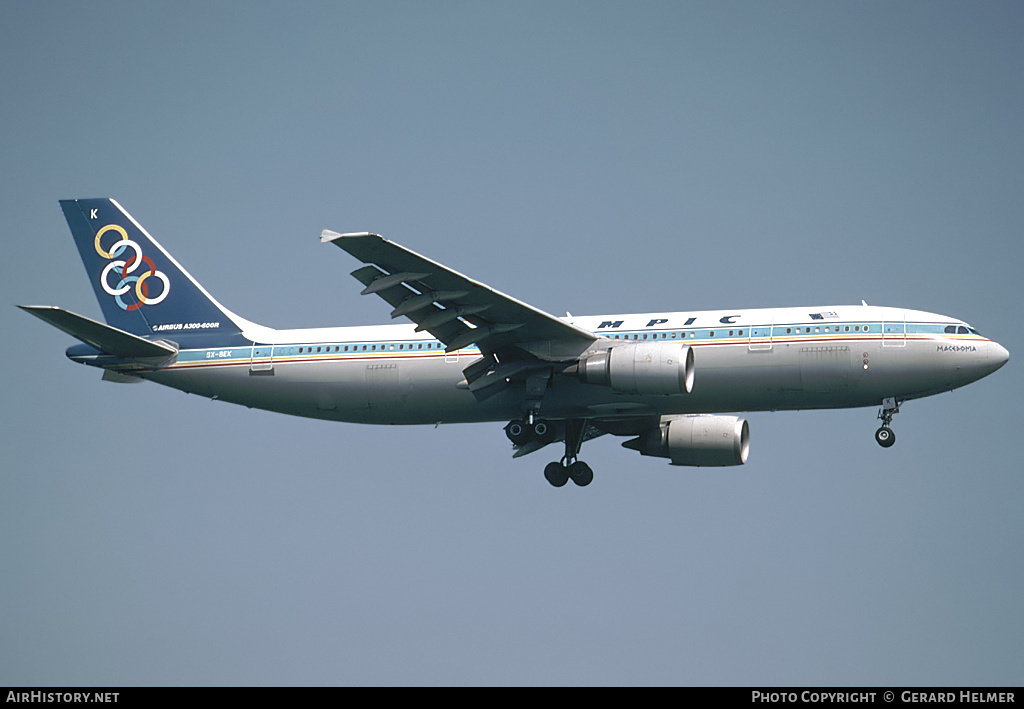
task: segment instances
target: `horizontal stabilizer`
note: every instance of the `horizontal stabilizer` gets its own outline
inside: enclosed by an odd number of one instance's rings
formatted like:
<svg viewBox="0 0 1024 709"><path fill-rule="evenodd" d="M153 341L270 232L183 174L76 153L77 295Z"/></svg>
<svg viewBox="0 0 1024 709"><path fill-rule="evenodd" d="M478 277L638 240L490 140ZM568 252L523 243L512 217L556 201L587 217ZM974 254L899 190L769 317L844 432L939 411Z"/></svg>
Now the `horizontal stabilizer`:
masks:
<svg viewBox="0 0 1024 709"><path fill-rule="evenodd" d="M54 306L18 306L18 307L91 346L105 353L134 360L156 358L169 359L177 356L177 348L162 341L152 341Z"/></svg>

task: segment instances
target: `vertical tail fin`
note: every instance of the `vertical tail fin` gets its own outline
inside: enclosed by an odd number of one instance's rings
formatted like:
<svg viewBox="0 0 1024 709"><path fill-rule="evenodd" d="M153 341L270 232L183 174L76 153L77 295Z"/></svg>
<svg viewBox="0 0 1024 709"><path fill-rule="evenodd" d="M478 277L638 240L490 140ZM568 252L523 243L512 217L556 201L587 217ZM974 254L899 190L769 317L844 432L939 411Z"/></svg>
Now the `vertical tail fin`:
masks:
<svg viewBox="0 0 1024 709"><path fill-rule="evenodd" d="M113 199L88 199L84 200L64 200L60 203L107 323L114 327L141 336L154 334L173 338L176 332L227 335L239 333L240 328L230 313L221 306Z"/></svg>

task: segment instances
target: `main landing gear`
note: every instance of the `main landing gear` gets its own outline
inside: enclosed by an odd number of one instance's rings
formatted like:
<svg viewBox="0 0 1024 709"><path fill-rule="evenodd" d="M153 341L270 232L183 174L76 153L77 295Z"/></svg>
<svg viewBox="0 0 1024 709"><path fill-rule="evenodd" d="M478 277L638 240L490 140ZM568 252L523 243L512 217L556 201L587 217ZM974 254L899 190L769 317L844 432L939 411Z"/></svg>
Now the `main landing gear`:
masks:
<svg viewBox="0 0 1024 709"><path fill-rule="evenodd" d="M593 480L594 475L592 469L585 463L577 459L583 440L586 421L582 419L569 419L564 422L565 455L560 460L548 464L544 470L544 475L550 484L556 487L563 487L570 479L578 486L583 487L589 485ZM512 420L505 428L506 435L515 446L522 446L535 441L543 445L553 441L557 435L556 426L542 419Z"/></svg>
<svg viewBox="0 0 1024 709"><path fill-rule="evenodd" d="M556 432L553 426L548 422L542 419L531 420L514 420L508 423L505 428L506 435L514 445L521 446L532 441L537 441L543 444L549 443L554 439Z"/></svg>
<svg viewBox="0 0 1024 709"><path fill-rule="evenodd" d="M564 458L560 461L552 462L545 466L544 475L550 484L556 487L562 487L571 479L577 485L582 487L590 484L593 479L593 471L585 462L577 460L568 464Z"/></svg>
<svg viewBox="0 0 1024 709"><path fill-rule="evenodd" d="M878 414L878 418L882 421L882 425L875 433L875 440L881 446L887 448L895 444L895 435L890 426L893 416L899 412L899 407L901 403L891 397L883 400L881 409Z"/></svg>

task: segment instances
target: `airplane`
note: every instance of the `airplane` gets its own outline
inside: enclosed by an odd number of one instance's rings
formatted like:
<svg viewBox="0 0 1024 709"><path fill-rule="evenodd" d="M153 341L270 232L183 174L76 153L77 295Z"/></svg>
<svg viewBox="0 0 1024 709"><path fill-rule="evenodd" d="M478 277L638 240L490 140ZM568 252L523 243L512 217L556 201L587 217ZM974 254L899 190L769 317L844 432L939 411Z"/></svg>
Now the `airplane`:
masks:
<svg viewBox="0 0 1024 709"><path fill-rule="evenodd" d="M622 446L680 467L744 465L750 452L749 424L737 412L879 406L876 442L886 448L896 441L890 423L905 401L953 390L993 373L1008 361L1009 351L961 320L922 311L866 305L822 306L555 317L372 233L321 233L321 242L336 245L364 264L351 273L364 287L361 294L379 296L391 306L391 319L406 318L411 324L279 330L252 323L223 307L113 198L59 201L106 320L105 324L54 306L17 306L80 340L65 352L72 361L103 369L103 380L126 383L147 380L209 398L292 415L344 422L400 425L503 421L516 458L561 441L565 454L544 468L545 479L554 486L591 484L594 471L578 457L584 442L605 434L627 437Z"/></svg>

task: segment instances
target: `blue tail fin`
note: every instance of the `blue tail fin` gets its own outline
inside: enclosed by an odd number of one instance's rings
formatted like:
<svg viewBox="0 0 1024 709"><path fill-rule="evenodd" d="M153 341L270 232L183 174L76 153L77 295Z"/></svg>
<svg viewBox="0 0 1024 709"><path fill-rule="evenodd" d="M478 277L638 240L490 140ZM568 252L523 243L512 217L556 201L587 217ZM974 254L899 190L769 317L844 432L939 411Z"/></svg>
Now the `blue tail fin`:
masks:
<svg viewBox="0 0 1024 709"><path fill-rule="evenodd" d="M61 200L61 206L100 304L104 317L109 325L140 336L154 335L171 338L181 334L199 334L232 335L240 332L239 324L113 199L88 199L84 200Z"/></svg>

